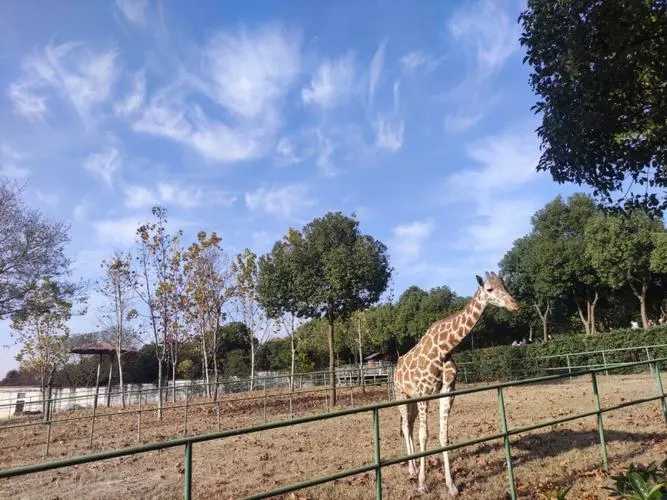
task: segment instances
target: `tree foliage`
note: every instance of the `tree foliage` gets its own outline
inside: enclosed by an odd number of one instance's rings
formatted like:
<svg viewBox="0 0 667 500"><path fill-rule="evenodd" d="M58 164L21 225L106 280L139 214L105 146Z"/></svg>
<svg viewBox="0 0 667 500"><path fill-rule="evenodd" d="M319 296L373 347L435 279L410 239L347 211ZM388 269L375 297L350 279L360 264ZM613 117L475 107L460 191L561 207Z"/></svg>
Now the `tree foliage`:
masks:
<svg viewBox="0 0 667 500"><path fill-rule="evenodd" d="M31 293L39 287L44 279L58 286L52 290L59 292L64 300L78 293L80 287L68 281L70 261L64 254L64 246L69 240L67 226L60 222L50 222L39 211L27 208L21 197L21 189L0 178L0 319L22 311L26 306L26 302Z"/></svg>
<svg viewBox="0 0 667 500"><path fill-rule="evenodd" d="M587 0L529 0L527 7L519 17L523 30L520 40L526 51L525 60L532 66L531 85L539 98L533 109L543 117L537 132L542 142L542 153L538 166L539 170L549 171L556 181L585 183L593 187L596 194L608 202L623 201L659 212L667 208L667 60L667 3L662 0L633 1L627 0L594 2ZM632 185L641 185L640 193L632 191ZM613 197L628 194L621 200Z"/></svg>

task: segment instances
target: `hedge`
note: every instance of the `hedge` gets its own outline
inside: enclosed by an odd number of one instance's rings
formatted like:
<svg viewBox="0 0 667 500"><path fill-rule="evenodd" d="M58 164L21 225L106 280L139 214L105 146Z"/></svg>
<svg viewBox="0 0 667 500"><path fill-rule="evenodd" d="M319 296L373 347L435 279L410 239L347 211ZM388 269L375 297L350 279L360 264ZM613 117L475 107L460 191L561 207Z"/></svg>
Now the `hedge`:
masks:
<svg viewBox="0 0 667 500"><path fill-rule="evenodd" d="M546 343L537 343L522 347L515 347L506 345L460 352L453 357L459 366L459 380L467 382L483 382L501 380L509 380L567 372L567 361L566 357L543 358L549 356L569 354L572 368L617 363L647 360L645 350L610 352L603 354L572 354L574 353L606 350L611 349L667 344L667 326L659 326L646 331L642 330L621 329L595 335L578 334L560 335ZM667 347L649 348L649 353L652 358L667 357ZM613 373L621 373L618 369Z"/></svg>

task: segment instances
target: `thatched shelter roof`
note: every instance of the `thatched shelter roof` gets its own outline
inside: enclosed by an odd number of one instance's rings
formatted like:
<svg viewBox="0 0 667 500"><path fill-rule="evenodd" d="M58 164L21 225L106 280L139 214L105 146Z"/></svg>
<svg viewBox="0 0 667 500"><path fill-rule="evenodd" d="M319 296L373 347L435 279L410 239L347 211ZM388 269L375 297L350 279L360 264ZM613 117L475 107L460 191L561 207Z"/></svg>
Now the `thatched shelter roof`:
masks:
<svg viewBox="0 0 667 500"><path fill-rule="evenodd" d="M70 352L74 354L103 354L112 355L116 353L116 347L111 343L107 341L96 341L94 342L89 342L81 344L76 347L71 349ZM131 351L123 348L122 352L126 353Z"/></svg>

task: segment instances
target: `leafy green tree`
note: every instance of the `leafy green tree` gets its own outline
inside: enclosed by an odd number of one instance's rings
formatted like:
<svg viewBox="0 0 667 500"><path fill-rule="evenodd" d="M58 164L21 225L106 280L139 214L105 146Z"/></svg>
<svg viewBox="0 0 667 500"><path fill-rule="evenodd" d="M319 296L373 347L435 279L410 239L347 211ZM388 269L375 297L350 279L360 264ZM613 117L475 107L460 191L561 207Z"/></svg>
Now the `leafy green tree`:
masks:
<svg viewBox="0 0 667 500"><path fill-rule="evenodd" d="M64 247L69 240L68 226L62 223L49 221L39 211L31 209L24 204L21 189L0 177L0 320L22 311L26 306L27 299L33 300L32 292L45 280L59 285L52 290L62 294L61 298L66 301L82 292L82 286L67 281L71 261L65 256Z"/></svg>
<svg viewBox="0 0 667 500"><path fill-rule="evenodd" d="M259 259L259 269L257 283L257 292L259 301L269 317L278 322L280 328L286 332L289 338L291 355L290 370L290 391L294 389L294 375L296 363L296 344L295 333L299 325L298 315L301 305L301 300L297 283L300 270L297 248L302 245L301 234L297 231L290 229L284 238L274 244L272 251Z"/></svg>
<svg viewBox="0 0 667 500"><path fill-rule="evenodd" d="M315 219L304 227L300 243L294 247L300 267L297 284L300 298L299 315L307 317L324 317L328 324L329 364L332 405L336 402L334 343L334 325L337 320L347 318L355 311L366 308L378 301L386 288L391 273L385 245L369 235L362 234L359 229L359 222L338 212L330 213Z"/></svg>
<svg viewBox="0 0 667 500"><path fill-rule="evenodd" d="M169 355L172 368L172 380L174 384L173 398L175 402L175 382L178 348L178 342L182 332L181 311L182 274L180 241L182 236L182 231L177 231L173 234L168 232L167 209L157 206L152 208L153 222L143 224L136 230L139 243L138 261L140 278L137 293L145 304L148 312L149 322L153 332L156 358L158 367L158 386L160 395L158 405L158 418L162 418L162 400L163 367L166 356Z"/></svg>
<svg viewBox="0 0 667 500"><path fill-rule="evenodd" d="M628 214L601 214L592 218L586 226L586 254L604 281L613 289L619 289L628 285L639 302L641 319L644 330L649 327L647 312L647 295L651 284L655 277L652 267L652 258L659 263L662 246L656 247L656 242L660 243L664 237L657 237L656 234L664 233L665 229L662 223L653 219L641 210L635 210Z"/></svg>
<svg viewBox="0 0 667 500"><path fill-rule="evenodd" d="M128 324L137 318L137 310L133 307L134 291L137 287L136 273L132 268L132 258L130 253L116 252L111 259L103 261L101 265L102 271L102 277L98 283L98 292L107 299L100 311L102 321L106 323L113 333L112 340L116 350L122 405L125 409L125 386L123 376L123 351L127 350L130 339Z"/></svg>
<svg viewBox="0 0 667 500"><path fill-rule="evenodd" d="M549 171L556 181L586 183L593 187L595 193L608 202L613 202L614 193L629 192L625 201L630 205L641 205L658 213L667 208L667 76L665 57L667 50L667 5L663 0L632 1L624 0L595 2L586 0L529 0L526 9L519 17L523 30L520 40L526 51L525 59L532 67L531 86L539 98L533 109L543 117L537 132L542 142L542 153L537 170ZM636 184L642 186L641 194L632 194L631 187ZM631 186L623 186L629 180Z"/></svg>
<svg viewBox="0 0 667 500"><path fill-rule="evenodd" d="M72 313L72 302L63 299L58 283L46 280L24 294L21 310L12 314L11 333L21 346L16 358L22 371L37 373L39 378L43 401L50 399L50 391L54 374L59 368L63 367L69 358L69 341L70 331L67 325ZM50 405L43 403L43 413L45 420L49 419Z"/></svg>
<svg viewBox="0 0 667 500"><path fill-rule="evenodd" d="M238 254L231 267L235 280L235 288L234 295L236 299L237 313L239 317L246 326L250 336L249 340L250 350L250 391L254 389L255 367L255 352L256 340L260 343L265 337L270 325L259 300L258 289L258 260L256 254L249 249L245 249L242 253Z"/></svg>
<svg viewBox="0 0 667 500"><path fill-rule="evenodd" d="M603 283L597 271L586 254L585 226L588 220L598 212L592 200L584 194L574 194L565 203L559 196L536 213L533 218L533 232L536 237L537 254L533 254L536 261L537 271L542 283L538 283L542 289L543 293L547 293L547 288L552 287L556 293L565 293L572 297L586 333L593 335L596 331L595 314Z"/></svg>

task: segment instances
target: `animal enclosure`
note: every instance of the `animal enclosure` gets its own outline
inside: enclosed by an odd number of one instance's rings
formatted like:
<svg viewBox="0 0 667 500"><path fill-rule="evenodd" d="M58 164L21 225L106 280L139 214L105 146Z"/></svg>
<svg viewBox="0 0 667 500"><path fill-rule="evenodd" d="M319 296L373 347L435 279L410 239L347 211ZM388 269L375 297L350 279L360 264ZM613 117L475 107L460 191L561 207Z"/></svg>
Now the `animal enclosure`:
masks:
<svg viewBox="0 0 667 500"><path fill-rule="evenodd" d="M39 498L47 491L54 495L69 493L96 498L108 498L119 495L176 498L181 496L184 482L191 485L193 497L216 495L235 498L254 494L304 479L334 474L345 476L348 468L374 469L372 427L370 411L345 410L348 414L324 420L317 417L296 427L275 428L244 435L229 430L228 437L204 442L181 439L182 444L190 443L190 468L181 447L154 446L151 452L2 480L0 484L0 495ZM600 471L601 461L594 393L590 378L547 380L538 385L504 385L508 426L510 430L546 422L546 427L509 436L518 497L534 498L552 489L574 484L573 497L585 498L584 493L600 491L605 484L605 474ZM598 380L610 470L631 461L648 461L664 455L667 450L667 438L660 400L656 395L656 376L645 372L639 375L609 376L599 375ZM503 440L496 439L452 452L454 474L464 498L503 498L507 489ZM487 391L466 388L457 398L451 418L451 442L456 444L499 434L497 400ZM404 460L396 409L386 407L377 412L382 462L382 490L386 498L407 498L414 493L414 484L408 480L406 468L398 463ZM365 472L304 491L299 498L368 498L376 487L372 473ZM133 433L121 431L116 422L101 445L106 449L135 444ZM192 416L192 435L215 430L215 415L202 411ZM440 498L439 456L429 458L429 498ZM245 414L224 415L224 429L251 425ZM179 422L168 422L152 440L178 435L181 431ZM431 437L437 435L433 407L429 423ZM41 446L32 450L32 458L38 458ZM66 447L57 450L59 456L69 454ZM634 406L636 399L652 401ZM4 453L2 467L10 466ZM26 446L23 462L31 453ZM19 443L29 436L16 436ZM609 412L605 410L616 406L622 408Z"/></svg>

